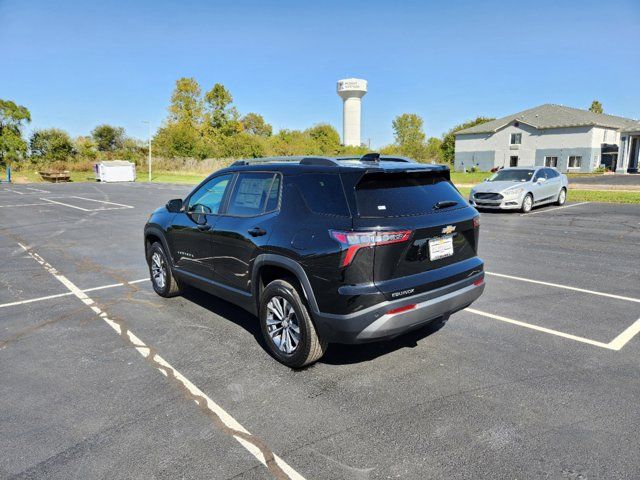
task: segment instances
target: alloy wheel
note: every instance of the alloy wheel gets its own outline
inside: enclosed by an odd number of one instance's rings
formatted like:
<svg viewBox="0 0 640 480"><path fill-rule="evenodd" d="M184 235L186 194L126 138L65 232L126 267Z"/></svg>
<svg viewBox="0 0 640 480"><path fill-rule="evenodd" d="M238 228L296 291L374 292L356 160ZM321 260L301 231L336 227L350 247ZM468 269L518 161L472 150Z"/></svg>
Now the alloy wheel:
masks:
<svg viewBox="0 0 640 480"><path fill-rule="evenodd" d="M563 189L561 189L559 196L559 202L561 205L565 203L566 199L566 191Z"/></svg>
<svg viewBox="0 0 640 480"><path fill-rule="evenodd" d="M300 343L300 329L297 317L294 308L285 298L278 296L274 296L269 301L267 305L267 330L273 344L282 352L288 354L292 354L298 347Z"/></svg>
<svg viewBox="0 0 640 480"><path fill-rule="evenodd" d="M165 288L166 282L166 265L161 255L157 252L154 252L151 258L151 268L152 278L156 286L161 289Z"/></svg>

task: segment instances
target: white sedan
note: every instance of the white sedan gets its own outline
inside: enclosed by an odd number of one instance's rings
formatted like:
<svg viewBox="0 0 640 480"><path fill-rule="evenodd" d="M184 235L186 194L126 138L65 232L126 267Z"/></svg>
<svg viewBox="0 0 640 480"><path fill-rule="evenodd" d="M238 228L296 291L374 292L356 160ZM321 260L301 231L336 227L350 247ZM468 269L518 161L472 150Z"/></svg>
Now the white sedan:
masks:
<svg viewBox="0 0 640 480"><path fill-rule="evenodd" d="M525 213L529 212L534 206L552 203L563 205L567 199L568 181L567 176L550 167L519 167L517 168L506 168L498 171L481 183L472 188L469 200L472 205L479 209L503 209L520 210Z"/></svg>

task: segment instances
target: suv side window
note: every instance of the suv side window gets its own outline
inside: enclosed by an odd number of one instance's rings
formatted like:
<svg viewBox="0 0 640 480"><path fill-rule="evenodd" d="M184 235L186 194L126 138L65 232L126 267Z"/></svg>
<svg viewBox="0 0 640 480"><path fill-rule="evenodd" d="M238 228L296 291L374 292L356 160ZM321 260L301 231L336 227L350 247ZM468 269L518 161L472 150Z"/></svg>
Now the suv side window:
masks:
<svg viewBox="0 0 640 480"><path fill-rule="evenodd" d="M189 199L187 211L192 212L210 214L218 214L225 193L233 174L226 174L211 179L192 194Z"/></svg>
<svg viewBox="0 0 640 480"><path fill-rule="evenodd" d="M273 173L253 172L240 173L235 183L231 196L226 214L233 216L254 216L262 214L268 211L276 210L278 205L280 181L279 175Z"/></svg>
<svg viewBox="0 0 640 480"><path fill-rule="evenodd" d="M344 216L350 216L350 212L348 207L340 177L338 174L329 174L316 173L312 174L302 174L295 177L295 183L306 205L312 212L323 215Z"/></svg>

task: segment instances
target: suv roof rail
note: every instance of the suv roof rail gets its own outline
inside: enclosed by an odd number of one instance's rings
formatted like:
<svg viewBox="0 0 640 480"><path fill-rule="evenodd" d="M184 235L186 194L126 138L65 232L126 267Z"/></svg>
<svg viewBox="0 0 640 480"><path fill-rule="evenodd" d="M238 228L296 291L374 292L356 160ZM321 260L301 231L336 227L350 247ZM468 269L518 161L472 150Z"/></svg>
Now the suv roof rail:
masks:
<svg viewBox="0 0 640 480"><path fill-rule="evenodd" d="M385 161L392 162L416 163L414 160L406 157L398 156L389 156L378 154L380 153L372 152L364 155L360 157L338 157L337 160L342 161L350 161L373 162Z"/></svg>
<svg viewBox="0 0 640 480"><path fill-rule="evenodd" d="M302 165L327 166L335 166L339 165L336 159L325 157L299 156L275 156L273 157L268 157L247 159L239 160L233 163L232 166L238 166L259 164L272 163L281 163L285 162L298 163Z"/></svg>

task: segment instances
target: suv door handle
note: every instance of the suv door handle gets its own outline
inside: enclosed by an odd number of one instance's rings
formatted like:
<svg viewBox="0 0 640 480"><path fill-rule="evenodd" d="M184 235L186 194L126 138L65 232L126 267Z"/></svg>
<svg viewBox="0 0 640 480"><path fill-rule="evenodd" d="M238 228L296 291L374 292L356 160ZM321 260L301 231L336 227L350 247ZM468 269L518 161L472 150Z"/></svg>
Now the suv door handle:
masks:
<svg viewBox="0 0 640 480"><path fill-rule="evenodd" d="M207 231L211 229L211 225L205 224L201 224L197 225L198 230L203 231Z"/></svg>
<svg viewBox="0 0 640 480"><path fill-rule="evenodd" d="M251 236L256 237L265 235L267 233L264 229L257 227L255 227L249 230L248 231L248 232Z"/></svg>

